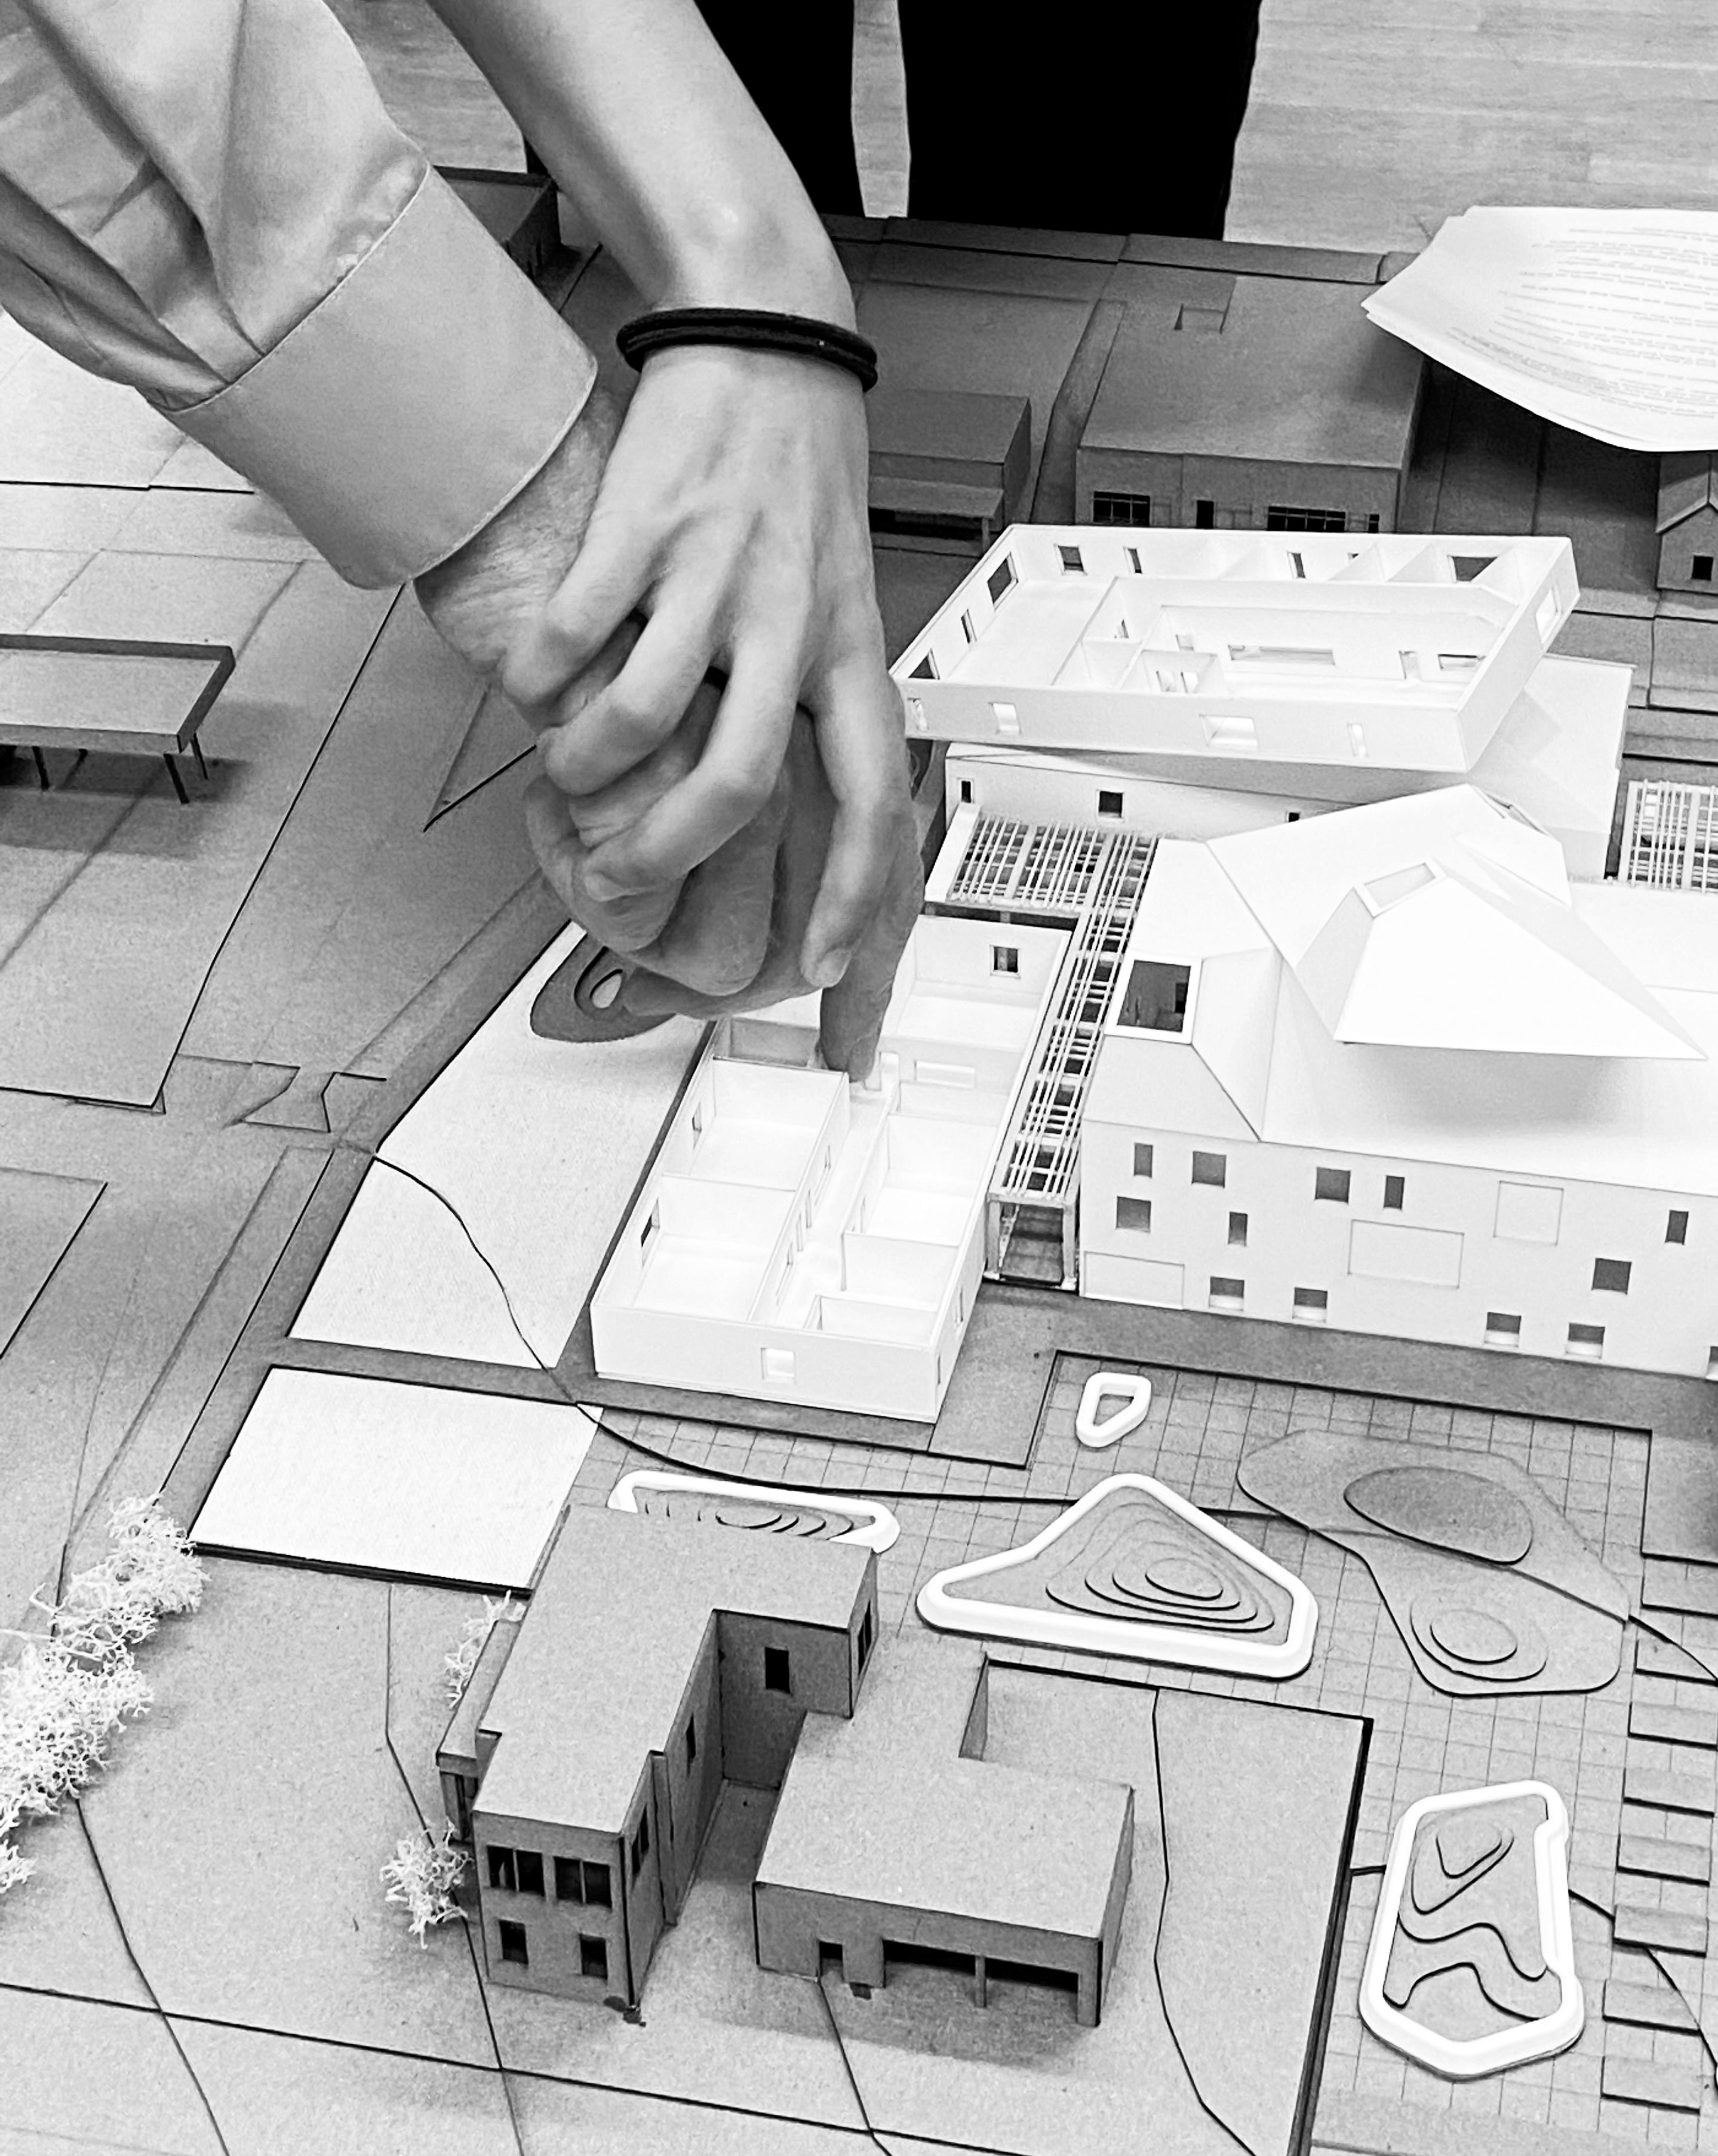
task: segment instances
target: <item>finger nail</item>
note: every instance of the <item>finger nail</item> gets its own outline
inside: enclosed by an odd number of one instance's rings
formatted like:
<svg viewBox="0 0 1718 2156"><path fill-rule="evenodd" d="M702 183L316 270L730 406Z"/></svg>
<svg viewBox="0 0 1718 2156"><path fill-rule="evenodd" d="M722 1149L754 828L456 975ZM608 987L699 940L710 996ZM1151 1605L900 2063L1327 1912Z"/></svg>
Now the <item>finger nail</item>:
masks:
<svg viewBox="0 0 1718 2156"><path fill-rule="evenodd" d="M807 970L807 977L811 984L820 989L830 988L843 978L854 955L851 946L831 950L813 962Z"/></svg>

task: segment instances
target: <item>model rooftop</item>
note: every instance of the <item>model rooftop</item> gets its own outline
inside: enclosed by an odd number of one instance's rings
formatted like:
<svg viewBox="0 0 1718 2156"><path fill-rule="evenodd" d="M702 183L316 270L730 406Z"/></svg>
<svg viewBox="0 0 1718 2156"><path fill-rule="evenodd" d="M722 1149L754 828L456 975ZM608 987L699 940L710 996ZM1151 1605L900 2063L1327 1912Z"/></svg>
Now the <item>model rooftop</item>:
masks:
<svg viewBox="0 0 1718 2156"><path fill-rule="evenodd" d="M1038 1774L984 1761L986 1664L976 1643L896 1640L873 1662L862 1713L851 1722L808 1717L781 1791L757 1881L760 1901L773 1889L792 1890L898 1908L926 1909L1003 1927L1087 1938L1098 1938L1130 1862L1133 1792L1124 1783Z"/></svg>
<svg viewBox="0 0 1718 2156"><path fill-rule="evenodd" d="M912 734L1012 746L1173 754L1466 773L1480 755L1572 611L1577 597L1570 545L1563 539L1325 536L1017 526L1004 534L895 665Z"/></svg>
<svg viewBox="0 0 1718 2156"><path fill-rule="evenodd" d="M850 1634L873 1574L872 1553L844 1543L752 1534L593 1507L574 1507L563 1525L479 1727L499 1741L481 1779L481 1803L484 1814L615 1835L623 1830L651 1754L666 1750L711 1629L725 1612Z"/></svg>
<svg viewBox="0 0 1718 2156"><path fill-rule="evenodd" d="M1263 467L1290 465L1336 470L1371 466L1394 477L1405 467L1410 450L1422 363L1418 352L1373 325L1361 310L1361 292L1350 285L1241 276L1219 318L1199 309L1183 309L1174 330L1144 314L1123 323L1080 442L1082 450L1118 450ZM1188 497L1204 490L1191 474Z"/></svg>

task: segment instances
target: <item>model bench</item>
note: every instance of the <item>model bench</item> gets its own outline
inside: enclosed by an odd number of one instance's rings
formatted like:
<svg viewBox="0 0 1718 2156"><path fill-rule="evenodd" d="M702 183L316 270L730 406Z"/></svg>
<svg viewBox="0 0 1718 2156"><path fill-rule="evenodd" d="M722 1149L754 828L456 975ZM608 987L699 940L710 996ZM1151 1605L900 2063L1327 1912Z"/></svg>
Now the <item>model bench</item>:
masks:
<svg viewBox="0 0 1718 2156"><path fill-rule="evenodd" d="M43 789L50 786L44 750L69 748L82 757L91 750L162 755L181 804L188 801L177 759L188 747L205 778L208 770L197 738L199 728L234 669L235 654L225 645L7 633L0 635L0 746L30 749Z"/></svg>

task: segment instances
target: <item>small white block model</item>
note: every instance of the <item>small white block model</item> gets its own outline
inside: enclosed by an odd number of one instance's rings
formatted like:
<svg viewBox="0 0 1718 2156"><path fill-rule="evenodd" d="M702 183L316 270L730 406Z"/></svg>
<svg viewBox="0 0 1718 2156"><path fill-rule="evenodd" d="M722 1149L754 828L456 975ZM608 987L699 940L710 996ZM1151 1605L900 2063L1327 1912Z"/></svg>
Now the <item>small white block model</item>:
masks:
<svg viewBox="0 0 1718 2156"><path fill-rule="evenodd" d="M738 1507L799 1508L819 1511L848 1520L851 1525L831 1539L867 1548L881 1554L893 1547L900 1533L898 1518L880 1503L826 1494L813 1488L793 1489L731 1481L714 1477L645 1469L628 1473L616 1484L608 1500L608 1508L636 1513L640 1510L640 1497L655 1492L707 1496L730 1501Z"/></svg>
<svg viewBox="0 0 1718 2156"><path fill-rule="evenodd" d="M863 1086L814 1065L819 1026L815 996L721 1024L697 1067L604 1270L590 1306L595 1366L603 1376L929 1422L938 1413L978 1293L989 1178L1068 941L1061 929L926 916L913 929L884 1024L877 1082Z"/></svg>
<svg viewBox="0 0 1718 2156"><path fill-rule="evenodd" d="M908 735L1016 747L1126 753L1464 776L1471 771L1572 612L1578 595L1571 547L1566 538L1367 536L1015 526L1004 533L892 668L906 701Z"/></svg>
<svg viewBox="0 0 1718 2156"><path fill-rule="evenodd" d="M1077 1412L1075 1428L1077 1440L1083 1446L1098 1449L1110 1446L1144 1423L1150 1406L1152 1389L1150 1381L1138 1376L1100 1370L1086 1382ZM1117 1403L1103 1412L1106 1399Z"/></svg>
<svg viewBox="0 0 1718 2156"><path fill-rule="evenodd" d="M1386 2043L1449 2078L1472 2079L1561 2051L1577 2040L1585 2021L1584 1996L1574 1966L1566 1865L1569 1819L1559 1792L1543 1781L1523 1781L1426 1798L1408 1807L1394 1830L1361 1983L1359 2010L1366 2025ZM1510 1943L1494 1932L1497 1953L1512 1965L1525 1947L1536 1946L1556 1992L1556 2004L1545 2014L1523 2020L1500 2009L1498 2028L1474 2038L1457 2038L1429 2026L1386 1998L1391 1957L1403 1937L1402 1917L1412 1927L1403 1943L1451 1935L1453 1962L1464 1959L1453 1929L1470 1907L1475 1931L1491 1932L1477 1903L1463 1903L1507 1865L1530 1869L1536 1901L1535 1936ZM1446 1866L1435 1849L1436 1837L1468 1814L1494 1813L1520 1799L1545 1811L1527 1851L1500 1832L1473 1830L1456 1866ZM1432 1871L1437 1894L1417 1894L1417 1875ZM1430 1821L1432 1849L1420 1830Z"/></svg>
<svg viewBox="0 0 1718 2156"><path fill-rule="evenodd" d="M1297 1676L1309 1663L1317 1621L1317 1603L1302 1581L1167 1486L1148 1476L1119 1475L1097 1485L1029 1542L938 1573L920 1591L916 1605L924 1622L939 1630L1174 1666L1274 1679ZM1026 1569L1047 1556L1059 1564L1064 1543L1068 1563L1100 1573L1088 1592L1064 1589L1052 1576L1045 1592L1019 1601L954 1592ZM1179 1547L1131 1553L1124 1538L1157 1507L1179 1531ZM1234 1587L1237 1579L1249 1584L1280 1615L1280 1621L1236 1621ZM1115 1515L1121 1540L1105 1537L1091 1516L1104 1512ZM1178 1603L1186 1622L1166 1614Z"/></svg>

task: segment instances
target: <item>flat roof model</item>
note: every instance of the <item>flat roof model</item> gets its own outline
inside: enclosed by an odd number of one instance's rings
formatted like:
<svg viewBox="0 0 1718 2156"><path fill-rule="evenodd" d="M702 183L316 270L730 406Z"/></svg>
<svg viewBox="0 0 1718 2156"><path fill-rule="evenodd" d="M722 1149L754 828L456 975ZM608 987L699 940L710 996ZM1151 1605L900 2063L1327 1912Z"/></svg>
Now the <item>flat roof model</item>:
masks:
<svg viewBox="0 0 1718 2156"><path fill-rule="evenodd" d="M815 1955L820 1938L841 1943L851 1977L862 1980L885 1938L1064 1970L1078 1978L1081 2020L1096 2021L1103 1984L1113 1959L1131 1866L1134 1792L1124 1782L1036 1774L985 1761L987 1666L976 1644L898 1640L874 1662L862 1713L851 1722L808 1719L784 1784L754 1888L761 1964L795 1970Z"/></svg>
<svg viewBox="0 0 1718 2156"><path fill-rule="evenodd" d="M478 1727L495 1743L480 1789L483 1811L610 1834L621 1831L650 1754L665 1752L713 1615L723 1612L815 1626L846 1635L854 1626L874 1568L871 1551L831 1540L758 1535L579 1506L564 1522Z"/></svg>
<svg viewBox="0 0 1718 2156"><path fill-rule="evenodd" d="M895 663L910 736L1036 748L1197 757L1242 771L1250 762L1466 775L1478 761L1572 611L1578 595L1570 544L1561 538L1375 537L1017 526L1005 533Z"/></svg>
<svg viewBox="0 0 1718 2156"><path fill-rule="evenodd" d="M1077 452L1077 487L1082 515L1107 493L1148 507L1119 521L1192 526L1200 516L1220 527L1359 530L1391 530L1410 459L1423 367L1421 354L1370 322L1355 285L1240 275L1221 311L1195 305L1178 310L1173 326L1147 311L1130 316L1119 330Z"/></svg>

